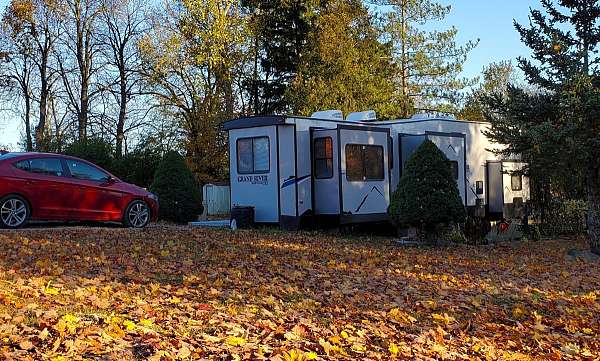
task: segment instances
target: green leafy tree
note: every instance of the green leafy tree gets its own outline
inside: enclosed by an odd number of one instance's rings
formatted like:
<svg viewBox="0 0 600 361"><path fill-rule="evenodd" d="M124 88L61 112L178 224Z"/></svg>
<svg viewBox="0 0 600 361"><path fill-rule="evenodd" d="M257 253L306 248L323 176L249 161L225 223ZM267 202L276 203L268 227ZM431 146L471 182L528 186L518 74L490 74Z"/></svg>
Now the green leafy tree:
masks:
<svg viewBox="0 0 600 361"><path fill-rule="evenodd" d="M150 84L152 93L160 105L165 115L169 115L177 119L184 135L183 146L194 172L201 183L224 179L227 173L227 135L218 128L222 121L235 117L237 95L235 86L240 76L235 72L245 44L245 20L242 16L239 2L235 0L212 0L208 1L188 0L173 0L167 3L167 8L163 14L155 19L152 28L140 42L145 80Z"/></svg>
<svg viewBox="0 0 600 361"><path fill-rule="evenodd" d="M409 226L418 228L425 239L434 240L438 236L442 226L464 221L466 216L456 181L453 177L449 160L433 142L426 139L407 161L397 188L392 197L389 211L392 222L398 226Z"/></svg>
<svg viewBox="0 0 600 361"><path fill-rule="evenodd" d="M374 109L380 118L392 118L405 112L403 101L395 97L393 78L398 69L391 60L391 47L379 41L380 33L375 27L373 18L361 1L334 0L329 2L319 15L314 28L309 35L309 41L298 69L298 73L287 93L294 113L308 115L317 110L330 109L339 109L346 113L359 110Z"/></svg>
<svg viewBox="0 0 600 361"><path fill-rule="evenodd" d="M459 77L470 51L477 45L478 41L470 41L463 45L457 44L456 38L458 31L455 27L445 30L428 30L429 23L442 21L451 11L451 6L444 6L433 0L379 0L380 4L390 6L392 10L384 13L384 29L387 37L394 45L394 58L400 69L395 79L400 96L409 100L417 110L423 110L455 112L461 90L474 84L474 80ZM410 112L402 115L409 116Z"/></svg>
<svg viewBox="0 0 600 361"><path fill-rule="evenodd" d="M544 10L531 10L529 26L515 24L523 42L532 50L532 59L519 58L519 66L526 76L529 83L541 91L534 95L520 89L510 90L507 100L497 97L497 104L490 100L490 109L485 116L493 123L489 135L495 141L509 145L502 153L508 156L523 154L525 159L534 158L536 166L546 165L548 171L562 171L573 168L575 174L583 174L589 208L588 215L588 230L590 247L593 252L600 254L600 116L600 58L597 51L600 38L600 6L596 0L559 0L557 5L549 0L541 0ZM544 116L527 117L532 104L543 105ZM510 110L509 116L504 116L507 112L498 111L504 108ZM517 116L521 109L525 110L522 116Z"/></svg>
<svg viewBox="0 0 600 361"><path fill-rule="evenodd" d="M160 163L150 190L159 196L160 204L159 215L161 219L169 220L180 223L183 223L195 220L202 210L201 195L200 189L191 171L187 165L184 157L176 152L168 152Z"/></svg>

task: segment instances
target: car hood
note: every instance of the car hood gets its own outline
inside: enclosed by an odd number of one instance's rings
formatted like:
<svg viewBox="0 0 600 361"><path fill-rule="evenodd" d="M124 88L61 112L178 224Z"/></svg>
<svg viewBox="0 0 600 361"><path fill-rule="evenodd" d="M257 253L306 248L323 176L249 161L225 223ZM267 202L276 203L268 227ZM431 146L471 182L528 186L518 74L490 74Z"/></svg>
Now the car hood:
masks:
<svg viewBox="0 0 600 361"><path fill-rule="evenodd" d="M123 192L141 196L146 196L152 193L149 192L149 191L141 187L137 186L136 185L124 182L117 182L110 187L114 189L115 190L121 191Z"/></svg>

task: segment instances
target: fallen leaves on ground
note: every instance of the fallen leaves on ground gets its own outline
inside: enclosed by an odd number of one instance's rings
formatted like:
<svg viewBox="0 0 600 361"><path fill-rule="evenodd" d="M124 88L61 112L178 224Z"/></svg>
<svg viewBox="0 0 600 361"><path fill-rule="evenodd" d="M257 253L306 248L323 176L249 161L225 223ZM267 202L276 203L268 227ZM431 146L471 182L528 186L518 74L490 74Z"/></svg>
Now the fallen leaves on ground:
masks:
<svg viewBox="0 0 600 361"><path fill-rule="evenodd" d="M585 246L581 240L562 240L480 247L458 246L451 248L401 247L383 238L333 236L316 233L289 233L270 230L237 232L159 226L141 230L101 228L72 228L38 229L0 233L0 358L19 360L69 360L73 359L160 360L214 359L225 360L325 360L342 359L386 360L390 359L445 360L594 360L600 353L600 271L597 264L565 259L567 249Z"/></svg>

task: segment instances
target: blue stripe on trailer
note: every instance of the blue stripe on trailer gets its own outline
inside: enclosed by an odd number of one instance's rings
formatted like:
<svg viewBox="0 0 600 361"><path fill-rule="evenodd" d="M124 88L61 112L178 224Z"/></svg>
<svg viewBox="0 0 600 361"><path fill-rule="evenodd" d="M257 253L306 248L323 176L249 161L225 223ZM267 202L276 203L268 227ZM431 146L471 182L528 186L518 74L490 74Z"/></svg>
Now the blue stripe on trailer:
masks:
<svg viewBox="0 0 600 361"><path fill-rule="evenodd" d="M281 187L282 189L294 184L299 183L304 180L310 177L310 175L308 175L298 178L295 177L287 179L288 180L284 181Z"/></svg>

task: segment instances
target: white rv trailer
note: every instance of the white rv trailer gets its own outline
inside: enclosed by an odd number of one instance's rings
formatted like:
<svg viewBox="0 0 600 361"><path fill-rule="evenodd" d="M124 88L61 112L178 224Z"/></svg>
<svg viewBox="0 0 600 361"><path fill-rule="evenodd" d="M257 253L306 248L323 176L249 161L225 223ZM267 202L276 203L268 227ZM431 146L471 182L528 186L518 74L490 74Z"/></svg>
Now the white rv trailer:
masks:
<svg viewBox="0 0 600 361"><path fill-rule="evenodd" d="M304 217L311 216L316 219L332 219L341 224L386 220L391 197L401 176L404 163L425 139L432 140L450 160L462 200L468 209L484 209L487 218L496 219L504 217L507 211L529 200L529 181L523 177L506 173L519 169L522 164L516 160L502 160L489 150L501 146L491 143L482 132L489 123L461 121L445 117L415 117L406 120L376 121L374 111L352 113L345 120L340 111L316 112L310 117L276 115L241 118L223 122L223 129L228 131L230 148L231 206L254 206L255 223L278 223L285 229L297 229Z"/></svg>

